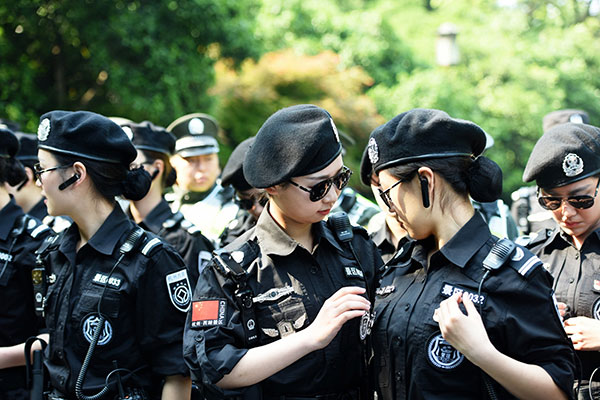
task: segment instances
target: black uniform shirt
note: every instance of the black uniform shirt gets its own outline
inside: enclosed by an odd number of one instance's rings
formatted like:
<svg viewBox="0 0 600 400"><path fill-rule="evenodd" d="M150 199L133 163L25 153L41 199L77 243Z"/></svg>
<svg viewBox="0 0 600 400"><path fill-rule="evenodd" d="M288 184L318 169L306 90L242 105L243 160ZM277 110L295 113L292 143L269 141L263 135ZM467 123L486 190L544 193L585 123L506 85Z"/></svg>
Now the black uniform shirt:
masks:
<svg viewBox="0 0 600 400"><path fill-rule="evenodd" d="M139 225L143 228L162 237L177 250L183 259L186 265L190 282L192 288L195 287L200 271L211 258L214 247L211 241L201 234L200 230L191 223L184 219L181 213L174 214L171 210L168 203L163 199L146 217Z"/></svg>
<svg viewBox="0 0 600 400"><path fill-rule="evenodd" d="M121 245L136 226L117 205L93 237L77 251L76 247L80 237L78 227L74 224L57 239L57 248L52 248L45 258L45 263L56 277L56 283L49 286L46 321L50 334L50 342L46 352L46 362L52 386L73 399L75 383L91 340L91 335L99 321L97 313L98 301L102 297L101 312L107 317L82 388L96 391L104 385L107 374L114 369L111 360L117 360L119 368L126 368L137 373L128 380L125 373L121 373L125 386L150 388L151 384L160 385L160 377L188 373L182 357L182 338L185 313L189 307L190 291L186 270L181 258L172 247L150 233L146 233L145 240L135 249L126 255L110 276L110 272L118 258ZM101 292L108 281L103 298Z"/></svg>
<svg viewBox="0 0 600 400"><path fill-rule="evenodd" d="M384 219L380 228L370 234L370 237L377 247L379 251L384 262L387 262L396 252L396 247L393 243L392 235L387 226Z"/></svg>
<svg viewBox="0 0 600 400"><path fill-rule="evenodd" d="M554 288L557 301L566 303L569 307L567 318L578 316L593 318L600 320L600 229L594 231L586 238L580 250L576 249L567 235L557 228L553 230L544 229L540 231L527 246L543 261L545 266L555 279ZM588 380L593 370L600 365L600 351L578 351L577 353L582 363L582 379Z"/></svg>
<svg viewBox="0 0 600 400"><path fill-rule="evenodd" d="M483 284L482 293L478 296L478 286L483 274L482 263L495 241L481 216L477 214L439 251L433 254L427 266L427 249L432 247L430 240L417 241L411 256L404 264L398 264L387 271L392 277L384 280L388 285L378 289L375 308L377 315L373 332L374 356L374 370L380 399L480 399L484 397L481 370L469 361L442 338L438 324L432 318L440 303L457 291L469 294L476 307L483 306L483 320L491 342L502 353L517 360L542 367L565 393L570 394L574 377L574 353L562 326L552 299L551 278L537 258L525 249L518 247L510 262L492 273ZM501 398L513 398L508 392L499 387Z"/></svg>
<svg viewBox="0 0 600 400"><path fill-rule="evenodd" d="M29 211L28 214L40 220L40 221L44 219L48 214L47 207L45 203L45 198L41 198Z"/></svg>
<svg viewBox="0 0 600 400"><path fill-rule="evenodd" d="M225 249L235 258L243 244L250 240L257 240L261 255L253 260L242 260L241 265L248 265L248 283L253 292L258 334L258 346L268 344L296 331L304 329L314 321L324 302L340 288L346 286L365 286L365 280L349 249L336 240L325 222L314 224L313 231L315 247L312 254L289 236L273 219L265 208L255 227ZM186 323L184 355L194 374L202 374L202 380L210 385L217 382L230 372L247 351L241 312L233 294L238 287L233 280L215 272L214 260L204 270L194 293L194 301ZM312 352L281 371L264 380L260 385L267 399L281 395L300 396L346 392L357 388L361 382L361 361L363 346L359 337L359 318L346 323L330 344L323 349ZM360 260L371 291L376 283L374 273L382 263L376 249L362 228L356 228L352 242ZM210 315L202 313L202 308L207 309L208 303L218 301L223 302L218 311L223 313L210 322Z"/></svg>

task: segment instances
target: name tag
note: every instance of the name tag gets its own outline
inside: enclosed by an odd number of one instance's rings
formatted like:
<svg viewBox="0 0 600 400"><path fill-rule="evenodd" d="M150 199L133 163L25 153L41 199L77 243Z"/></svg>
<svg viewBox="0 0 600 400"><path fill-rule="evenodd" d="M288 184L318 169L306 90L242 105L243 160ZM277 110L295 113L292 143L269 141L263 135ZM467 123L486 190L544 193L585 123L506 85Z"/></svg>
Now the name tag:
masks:
<svg viewBox="0 0 600 400"><path fill-rule="evenodd" d="M109 279L109 276L101 273L96 273L92 281L94 283L103 286L106 284L111 287L117 289L120 287L122 282L121 279L113 276L112 275Z"/></svg>
<svg viewBox="0 0 600 400"><path fill-rule="evenodd" d="M477 305L484 306L487 295L486 293L477 294L477 292L473 291L448 283L443 283L440 293L444 297L448 298L457 293L462 293L463 297L468 296L473 303Z"/></svg>
<svg viewBox="0 0 600 400"><path fill-rule="evenodd" d="M363 271L356 267L346 266L348 267L344 267L346 278L361 278L361 280L364 276Z"/></svg>
<svg viewBox="0 0 600 400"><path fill-rule="evenodd" d="M389 294L395 291L395 286L393 285L389 285L391 286L387 286L381 287L376 289L376 293L377 295L384 296Z"/></svg>

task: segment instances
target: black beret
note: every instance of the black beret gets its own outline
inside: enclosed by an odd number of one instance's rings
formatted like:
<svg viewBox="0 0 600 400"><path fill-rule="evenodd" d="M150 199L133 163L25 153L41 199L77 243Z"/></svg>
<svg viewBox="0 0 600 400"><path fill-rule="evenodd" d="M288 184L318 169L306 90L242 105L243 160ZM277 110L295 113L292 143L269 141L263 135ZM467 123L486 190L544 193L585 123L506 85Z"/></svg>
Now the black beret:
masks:
<svg viewBox="0 0 600 400"><path fill-rule="evenodd" d="M127 123L121 126L127 135L131 140L135 148L139 150L146 150L169 155L173 155L175 148L175 136L162 127L153 125L150 121L145 121L138 124L134 123Z"/></svg>
<svg viewBox="0 0 600 400"><path fill-rule="evenodd" d="M586 112L582 110L572 109L566 109L562 110L559 110L549 113L543 117L543 132L545 132L554 126L557 125L570 122L573 123L580 123L589 124L589 116Z"/></svg>
<svg viewBox="0 0 600 400"><path fill-rule="evenodd" d="M172 122L167 128L168 131L173 133L177 139L176 144L175 152L183 157L189 157L215 153L219 153L219 145L216 138L219 130L218 124L214 118L209 115L201 113L193 113L181 117Z"/></svg>
<svg viewBox="0 0 600 400"><path fill-rule="evenodd" d="M85 158L98 161L128 165L137 157L137 151L121 127L109 119L101 115L86 111L52 111L41 116L38 131L38 148L67 155Z"/></svg>
<svg viewBox="0 0 600 400"><path fill-rule="evenodd" d="M288 181L294 177L307 175L321 170L329 165L341 154L342 148L337 129L329 113L325 110L314 105L297 105L277 111L267 119L258 132L254 144L247 153L243 166L244 175L249 183L256 188L266 188Z"/></svg>
<svg viewBox="0 0 600 400"><path fill-rule="evenodd" d="M243 165L247 152L254 142L256 137L251 137L238 144L231 154L222 172L221 179L222 186L232 185L238 191L250 190L252 187L245 178L243 172Z"/></svg>
<svg viewBox="0 0 600 400"><path fill-rule="evenodd" d="M367 172L372 170L377 173L384 169L403 164L425 160L459 156L468 157L476 157L484 151L486 143L486 136L484 131L478 126L472 122L453 118L443 111L431 109L414 109L398 115L385 124L378 127L372 132L367 146L368 160L364 160L361 166L361 179L366 179Z"/></svg>
<svg viewBox="0 0 600 400"><path fill-rule="evenodd" d="M0 128L3 128L11 130L12 132L16 132L20 130L20 125L17 123L13 121L6 119L0 118Z"/></svg>
<svg viewBox="0 0 600 400"><path fill-rule="evenodd" d="M15 134L11 130L6 128L0 127L0 158L13 158L17 153L19 149L19 142Z"/></svg>
<svg viewBox="0 0 600 400"><path fill-rule="evenodd" d="M23 162L34 162L34 163L38 161L37 148L38 141L36 135L27 133L17 132L16 135L20 143L20 147L18 152L15 158Z"/></svg>
<svg viewBox="0 0 600 400"><path fill-rule="evenodd" d="M538 186L544 188L552 188L566 185L600 173L600 129L594 126L577 123L567 123L554 126L540 137L533 149L523 173L523 181L528 182L535 180Z"/></svg>

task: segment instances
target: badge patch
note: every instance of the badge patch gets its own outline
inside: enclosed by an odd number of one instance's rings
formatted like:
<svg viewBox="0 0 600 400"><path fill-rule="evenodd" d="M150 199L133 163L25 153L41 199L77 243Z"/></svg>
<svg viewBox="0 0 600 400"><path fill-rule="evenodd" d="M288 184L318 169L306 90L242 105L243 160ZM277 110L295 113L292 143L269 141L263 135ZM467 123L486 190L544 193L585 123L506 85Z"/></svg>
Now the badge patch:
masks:
<svg viewBox="0 0 600 400"><path fill-rule="evenodd" d="M583 160L577 155L573 153L568 153L565 157L563 161L562 166L564 172L567 177L573 177L578 175L582 173L584 168Z"/></svg>
<svg viewBox="0 0 600 400"><path fill-rule="evenodd" d="M359 336L361 340L365 340L367 336L371 333L371 330L375 320L375 313L370 311L364 313L361 319L359 327Z"/></svg>
<svg viewBox="0 0 600 400"><path fill-rule="evenodd" d="M212 300L194 301L192 305L192 318L191 327L196 328L207 327L224 325L226 313L227 304L225 300L214 299L216 300Z"/></svg>
<svg viewBox="0 0 600 400"><path fill-rule="evenodd" d="M370 162L373 164L377 163L379 159L379 155L378 146L374 138L370 138L368 143L367 150Z"/></svg>
<svg viewBox="0 0 600 400"><path fill-rule="evenodd" d="M170 299L174 306L179 310L183 312L187 312L189 308L191 300L191 292L190 285L187 274L187 270L184 269L166 276L166 281Z"/></svg>
<svg viewBox="0 0 600 400"><path fill-rule="evenodd" d="M387 295L395 291L395 286L393 285L389 285L391 286L387 286L381 287L376 289L376 295L383 296Z"/></svg>
<svg viewBox="0 0 600 400"><path fill-rule="evenodd" d="M480 306L484 306L487 296L485 293L477 294L477 292L468 290L448 283L444 283L440 291L440 294L445 297L448 298L457 293L462 293L463 296L468 295L471 301L475 304Z"/></svg>
<svg viewBox="0 0 600 400"><path fill-rule="evenodd" d="M266 301L275 301L289 294L294 292L292 287L286 285L286 286L279 288L273 288L264 293L260 294L252 299L254 303L262 303Z"/></svg>
<svg viewBox="0 0 600 400"><path fill-rule="evenodd" d="M454 369L464 360L464 356L450 345L443 337L441 333L432 335L427 344L427 349L428 359L433 366L439 369L446 370Z"/></svg>
<svg viewBox="0 0 600 400"><path fill-rule="evenodd" d="M121 279L113 276L109 277L110 276L100 273L96 273L93 279L92 278L92 283L102 286L106 285L111 287L117 289L120 287L122 282Z"/></svg>
<svg viewBox="0 0 600 400"><path fill-rule="evenodd" d="M190 134L195 135L203 134L204 132L204 124L202 120L198 118L194 118L189 121L188 125L188 129L190 133Z"/></svg>
<svg viewBox="0 0 600 400"><path fill-rule="evenodd" d="M594 303L593 305L592 314L595 320L600 320L600 298L598 298Z"/></svg>
<svg viewBox="0 0 600 400"><path fill-rule="evenodd" d="M48 139L48 138L50 131L50 121L47 117L40 122L40 123L38 127L37 136L38 136L38 140L42 142Z"/></svg>
<svg viewBox="0 0 600 400"><path fill-rule="evenodd" d="M363 271L359 268L351 266L345 266L344 269L346 277L347 278L363 278L364 276Z"/></svg>
<svg viewBox="0 0 600 400"><path fill-rule="evenodd" d="M91 343L95 332L100 322L100 317L94 314L87 316L82 325L82 332L86 340ZM104 325L101 332L98 340L97 345L102 346L108 344L111 340L113 336L113 330L112 326L108 320L105 320Z"/></svg>

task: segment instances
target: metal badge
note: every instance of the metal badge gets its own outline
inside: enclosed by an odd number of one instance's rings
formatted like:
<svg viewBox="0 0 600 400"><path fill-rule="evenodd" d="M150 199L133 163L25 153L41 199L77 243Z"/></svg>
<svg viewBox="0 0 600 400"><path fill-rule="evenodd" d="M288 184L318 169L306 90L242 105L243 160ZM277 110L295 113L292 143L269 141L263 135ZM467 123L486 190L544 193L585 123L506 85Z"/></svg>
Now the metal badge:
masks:
<svg viewBox="0 0 600 400"><path fill-rule="evenodd" d="M564 172L567 177L573 177L578 175L582 173L584 168L584 164L582 159L578 155L573 153L568 153L565 157L563 161L562 166Z"/></svg>
<svg viewBox="0 0 600 400"><path fill-rule="evenodd" d="M40 122L40 123L38 127L37 135L40 142L47 140L50 132L50 121L47 117Z"/></svg>
<svg viewBox="0 0 600 400"><path fill-rule="evenodd" d="M361 340L365 340L366 338L371 332L372 327L374 323L375 317L375 313L370 311L366 312L365 312L361 318L359 329L359 335Z"/></svg>
<svg viewBox="0 0 600 400"><path fill-rule="evenodd" d="M372 164L376 164L379 160L379 153L378 146L374 138L370 138L368 144L367 148L369 159L371 163Z"/></svg>

